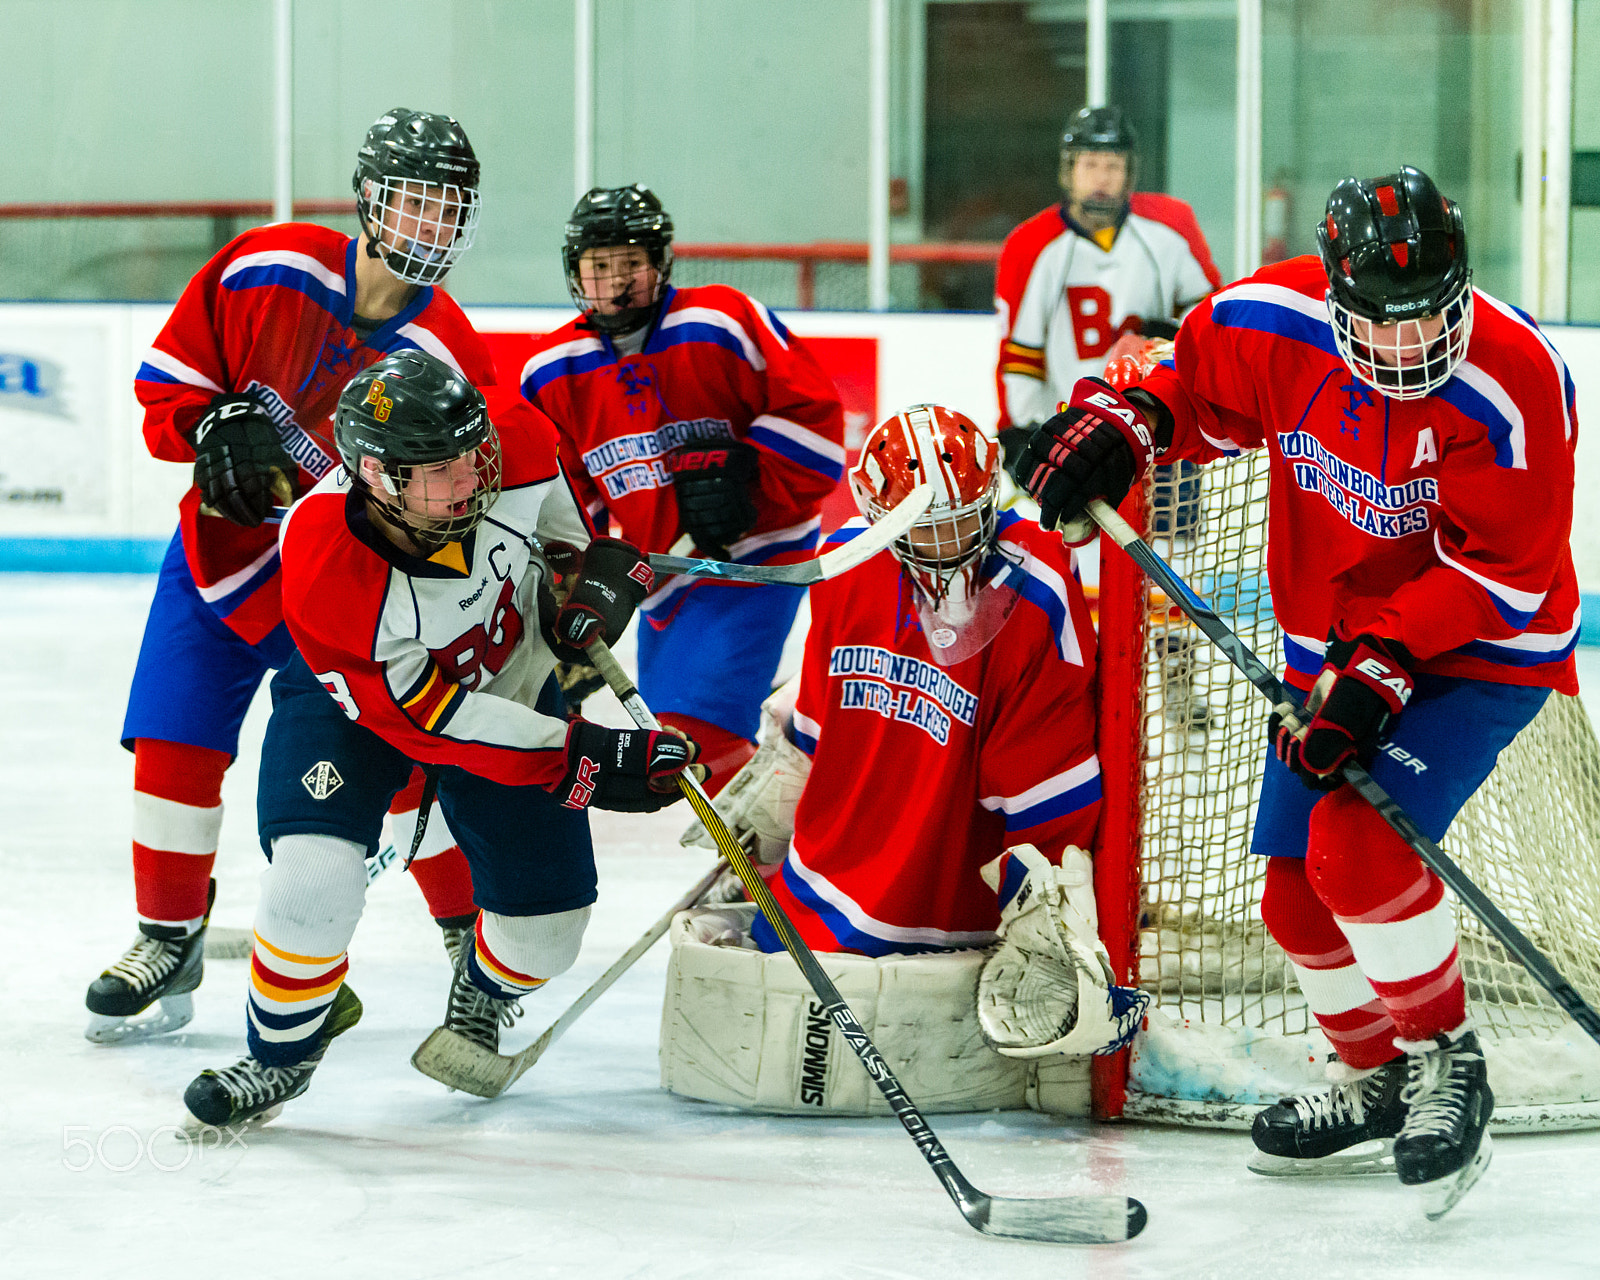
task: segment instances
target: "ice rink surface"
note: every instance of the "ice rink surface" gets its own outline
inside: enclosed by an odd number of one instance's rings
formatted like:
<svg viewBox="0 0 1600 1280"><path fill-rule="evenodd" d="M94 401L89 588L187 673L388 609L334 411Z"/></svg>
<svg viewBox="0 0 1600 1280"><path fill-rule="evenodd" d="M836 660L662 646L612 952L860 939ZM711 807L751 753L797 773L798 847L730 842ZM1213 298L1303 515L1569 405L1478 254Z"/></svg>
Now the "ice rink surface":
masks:
<svg viewBox="0 0 1600 1280"><path fill-rule="evenodd" d="M203 1067L229 1065L242 1054L246 961L211 961L186 1031L147 1045L101 1048L83 1040L83 989L135 936L128 841L132 764L116 738L153 578L0 575L0 935L6 947L0 1077L0 1273L8 1277L230 1275L317 1277L539 1276L772 1278L1103 1277L1597 1277L1600 1265L1600 1133L1500 1138L1487 1176L1449 1217L1433 1225L1393 1180L1277 1181L1248 1173L1246 1135L1053 1120L1028 1112L933 1118L961 1170L984 1191L1027 1197L1093 1191L1133 1194L1149 1207L1150 1227L1132 1243L1090 1249L990 1241L968 1228L896 1121L763 1119L668 1096L658 1085L657 1038L666 944L659 945L505 1096L491 1103L449 1093L408 1066L411 1050L441 1020L449 973L439 937L410 878L392 869L374 885L352 950L351 983L366 1005L362 1023L332 1046L308 1093L271 1124L225 1149L188 1147L174 1136L184 1085ZM711 864L711 854L678 849L683 808L643 818L596 815L601 894L577 967L534 996L507 1045L525 1045ZM228 783L214 925L249 927L263 860L254 839L253 794L265 706L258 699ZM1600 652L1580 650L1587 686L1600 690Z"/></svg>

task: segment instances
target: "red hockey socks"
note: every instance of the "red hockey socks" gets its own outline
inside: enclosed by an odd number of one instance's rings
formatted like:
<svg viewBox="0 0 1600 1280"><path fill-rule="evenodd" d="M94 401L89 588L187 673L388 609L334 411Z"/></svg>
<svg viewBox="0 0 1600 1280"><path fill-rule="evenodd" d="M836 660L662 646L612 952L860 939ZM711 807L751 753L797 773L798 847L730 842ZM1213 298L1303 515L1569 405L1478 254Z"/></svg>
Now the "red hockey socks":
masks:
<svg viewBox="0 0 1600 1280"><path fill-rule="evenodd" d="M154 936L175 939L194 934L206 915L209 884L222 820L221 785L231 759L227 753L190 745L143 738L135 740L134 804L132 853L137 909L142 930Z"/></svg>
<svg viewBox="0 0 1600 1280"><path fill-rule="evenodd" d="M1295 857L1269 858L1261 908L1269 932L1288 955L1311 1011L1341 1060L1355 1068L1375 1067L1398 1056L1394 1041L1396 1025L1357 961L1351 946L1328 907L1318 899L1307 879L1304 861Z"/></svg>
<svg viewBox="0 0 1600 1280"><path fill-rule="evenodd" d="M1312 811L1306 873L1318 897L1334 914L1360 965L1394 1022L1398 1035L1405 1040L1424 1040L1460 1026L1465 1020L1465 993L1458 956L1453 908L1443 897L1443 885L1414 852L1352 788L1345 787L1322 800Z"/></svg>
<svg viewBox="0 0 1600 1280"><path fill-rule="evenodd" d="M755 754L756 744L736 734L701 719L668 711L659 716L662 723L687 733L699 746L700 754L696 762L708 766L711 775L703 785L709 796L715 796L729 783L736 772Z"/></svg>
<svg viewBox="0 0 1600 1280"><path fill-rule="evenodd" d="M441 811L436 806L430 814L422 843L409 869L436 921L449 921L472 916L476 911L469 865L449 829ZM409 853L418 817L423 785L423 772L417 767L405 788L390 803L391 834L402 860Z"/></svg>

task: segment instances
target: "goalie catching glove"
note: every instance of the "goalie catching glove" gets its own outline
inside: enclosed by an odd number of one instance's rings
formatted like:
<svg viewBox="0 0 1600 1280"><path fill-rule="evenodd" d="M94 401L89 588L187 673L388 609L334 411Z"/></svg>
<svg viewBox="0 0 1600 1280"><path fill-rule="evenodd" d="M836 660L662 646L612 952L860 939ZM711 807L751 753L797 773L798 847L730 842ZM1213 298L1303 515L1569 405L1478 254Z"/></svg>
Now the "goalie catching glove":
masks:
<svg viewBox="0 0 1600 1280"><path fill-rule="evenodd" d="M713 803L729 830L752 858L764 865L773 865L785 858L794 830L795 814L812 766L812 760L786 736L798 689L797 676L763 702L760 745L754 756L737 772ZM715 842L698 818L682 834L679 844L716 849Z"/></svg>
<svg viewBox="0 0 1600 1280"><path fill-rule="evenodd" d="M1034 431L1013 468L1013 477L1040 505L1040 525L1047 530L1058 529L1070 545L1086 542L1096 529L1084 510L1091 499L1102 498L1114 508L1149 467L1155 452L1155 439L1142 410L1101 379L1081 378L1075 383L1071 401Z"/></svg>
<svg viewBox="0 0 1600 1280"><path fill-rule="evenodd" d="M676 783L686 768L696 769L695 777L703 777L703 768L691 764L700 751L691 739L673 732L608 728L578 719L569 728L566 746L568 771L552 791L565 807L576 809L594 808L622 812L654 812L676 801L682 795Z"/></svg>
<svg viewBox="0 0 1600 1280"><path fill-rule="evenodd" d="M729 559L728 547L755 526L758 514L749 488L759 472L759 451L745 442L731 440L709 447L704 444L681 446L668 452L665 461L672 476L681 527L702 551L718 559Z"/></svg>
<svg viewBox="0 0 1600 1280"><path fill-rule="evenodd" d="M1015 858L1026 870L1025 879L1002 913L997 951L984 963L978 983L978 1020L984 1036L999 1054L1015 1058L1114 1053L1129 1043L1141 1024L1150 999L1142 990L1114 985L1107 951L1098 938L1088 854L1068 845L1060 867L1052 865L1036 847L1021 845L982 867L981 875L998 892L1005 857Z"/></svg>
<svg viewBox="0 0 1600 1280"><path fill-rule="evenodd" d="M284 449L276 424L256 397L243 394L226 394L215 397L197 423L192 438L196 455L193 472L194 483L200 490L203 510L246 528L258 528L276 506L293 503L297 468Z"/></svg>
<svg viewBox="0 0 1600 1280"><path fill-rule="evenodd" d="M1313 790L1328 791L1343 785L1342 767L1352 760L1368 764L1387 725L1407 706L1414 685L1407 669L1414 659L1401 643L1365 633L1344 641L1331 632L1325 652L1325 664L1311 690L1303 712L1286 703L1275 707L1269 722L1269 736L1278 759Z"/></svg>

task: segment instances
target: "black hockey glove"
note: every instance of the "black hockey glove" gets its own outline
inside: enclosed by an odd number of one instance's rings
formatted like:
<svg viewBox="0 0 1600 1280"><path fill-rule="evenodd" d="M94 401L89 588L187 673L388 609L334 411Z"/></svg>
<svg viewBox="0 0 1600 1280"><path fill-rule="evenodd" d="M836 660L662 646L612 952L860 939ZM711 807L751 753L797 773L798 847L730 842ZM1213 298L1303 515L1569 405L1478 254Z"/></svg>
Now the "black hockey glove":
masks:
<svg viewBox="0 0 1600 1280"><path fill-rule="evenodd" d="M194 481L201 491L203 508L246 528L259 527L275 506L292 503L297 469L284 449L276 426L257 398L242 394L226 394L215 397L196 425L192 439L195 448Z"/></svg>
<svg viewBox="0 0 1600 1280"><path fill-rule="evenodd" d="M595 808L623 812L652 812L671 804L681 796L676 780L698 755L697 744L672 732L635 729L612 729L577 719L569 728L566 747L568 770L553 792L565 807L576 809Z"/></svg>
<svg viewBox="0 0 1600 1280"><path fill-rule="evenodd" d="M758 520L750 488L759 471L759 452L755 447L740 441L730 441L682 446L668 452L664 462L673 476L681 527L703 552L720 559L728 559L727 547L750 530Z"/></svg>
<svg viewBox="0 0 1600 1280"><path fill-rule="evenodd" d="M1002 450L1003 464L1008 473L1015 477L1018 467L1034 429L1032 426L1011 426L998 432L998 439Z"/></svg>
<svg viewBox="0 0 1600 1280"><path fill-rule="evenodd" d="M1075 385L1070 403L1035 430L1012 473L1017 482L1041 504L1040 524L1047 531L1063 524L1062 532L1069 542L1085 542L1095 529L1084 513L1088 501L1100 497L1115 507L1148 468L1154 455L1154 439L1142 411L1101 379L1082 378Z"/></svg>
<svg viewBox="0 0 1600 1280"><path fill-rule="evenodd" d="M637 607L654 587L654 575L645 556L632 544L620 539L599 536L591 541L582 556L582 563L565 601L554 616L552 649L562 662L584 664L584 650L596 639L603 638L608 645L617 643Z"/></svg>
<svg viewBox="0 0 1600 1280"><path fill-rule="evenodd" d="M1365 633L1347 641L1330 634L1324 666L1301 712L1285 704L1275 708L1269 722L1269 736L1276 755L1309 789L1331 792L1343 784L1342 767L1352 759L1367 765L1385 728L1407 705L1414 685L1407 669L1414 659L1401 643Z"/></svg>

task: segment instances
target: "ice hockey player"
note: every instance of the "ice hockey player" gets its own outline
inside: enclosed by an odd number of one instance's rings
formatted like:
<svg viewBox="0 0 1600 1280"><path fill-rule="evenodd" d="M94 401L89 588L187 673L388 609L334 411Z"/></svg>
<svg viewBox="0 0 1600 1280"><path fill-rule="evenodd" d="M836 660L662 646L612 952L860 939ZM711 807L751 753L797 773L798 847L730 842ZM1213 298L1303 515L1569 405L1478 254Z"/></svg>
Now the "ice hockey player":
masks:
<svg viewBox="0 0 1600 1280"><path fill-rule="evenodd" d="M522 372L522 393L557 423L569 471L598 527L614 518L623 535L647 553L668 551L685 534L706 557L777 564L812 554L819 532L821 503L843 475L843 412L831 379L769 309L735 289L720 285L671 287L673 223L652 190L637 186L593 189L578 201L566 226L563 259L568 288L582 316L542 339ZM639 631L639 691L664 723L680 727L702 745L714 793L753 752L760 713L801 598L798 589L674 577L645 601ZM582 668L562 672L566 686L578 694L599 686L599 678Z"/></svg>
<svg viewBox="0 0 1600 1280"><path fill-rule="evenodd" d="M1369 1165L1365 1145L1382 1139L1402 1183L1422 1187L1429 1216L1445 1213L1488 1166L1491 1098L1483 1049L1467 1015L1451 905L1440 881L1340 776L1345 761L1358 760L1435 841L1494 766L1498 754L1556 689L1573 693L1579 599L1568 544L1573 503L1576 422L1573 384L1560 358L1528 317L1472 286L1462 214L1426 174L1410 167L1370 180L1344 179L1333 189L1317 232L1320 253L1267 267L1202 304L1181 327L1175 357L1123 395L1090 378L1077 383L1070 405L1033 434L1018 472L1050 523L1079 521L1089 497L1118 501L1156 458L1206 461L1264 447L1270 459L1269 576L1274 610L1283 629L1288 683L1307 695L1306 708L1275 711L1253 849L1268 858L1261 913L1290 959L1311 1010L1337 1053L1331 1091L1287 1098L1256 1118L1257 1170L1338 1172Z"/></svg>
<svg viewBox="0 0 1600 1280"><path fill-rule="evenodd" d="M1052 415L1080 377L1099 375L1110 357L1125 354L1138 337L1172 337L1183 314L1223 283L1190 205L1168 195L1137 191L1137 136L1119 107L1083 108L1069 121L1061 140L1059 181L1065 198L1019 225L1005 240L997 269L996 300L1002 335L996 375L1000 407L999 431L1009 459L1025 444L1026 431Z"/></svg>
<svg viewBox="0 0 1600 1280"><path fill-rule="evenodd" d="M294 507L281 532L284 617L299 651L275 677L258 793L261 841L271 864L263 878L247 1007L249 1056L231 1068L205 1071L190 1084L184 1100L196 1122L219 1126L266 1118L305 1089L329 1042L357 1022L362 1006L344 982L348 949L366 894L364 859L376 853L383 811L417 764L435 772L440 803L470 864L480 915L456 966L445 1025L495 1050L520 998L572 965L597 893L587 807L647 812L671 803L695 746L677 734L610 729L565 715L540 609L553 642L577 656L594 635L616 640L652 582L647 561L625 541L596 538L557 460L555 429L511 390L495 392L494 418L484 395L443 362L420 351L384 356L354 378L339 399L334 434L343 463ZM556 609L545 550L559 545L570 554L566 602Z"/></svg>
<svg viewBox="0 0 1600 1280"><path fill-rule="evenodd" d="M965 415L942 406L920 405L891 416L869 434L849 480L861 514L830 537L842 543L887 514L924 480L935 486L933 504L904 537L859 568L811 587L811 619L799 678L768 701L762 747L719 800L733 830L768 864L782 860L769 886L807 944L818 952L855 953L899 972L868 983L882 1028L892 993L909 1002L891 1022L916 1027L921 1091L943 1111L994 1105L979 1032L999 1054L1024 1059L1111 1051L1137 1028L1147 997L1109 984L1109 963L1098 940L1089 859L1099 817L1101 785L1095 746L1095 635L1065 547L1031 521L998 510L1000 448ZM756 914L750 936L760 952L783 951L770 922ZM780 1062L748 1077L794 1079L804 1094L808 1074Z"/></svg>
<svg viewBox="0 0 1600 1280"><path fill-rule="evenodd" d="M453 300L435 285L472 243L479 216L479 164L461 125L447 116L396 108L375 121L359 150L354 179L361 230L355 239L313 224L283 223L250 230L230 243L189 283L135 377L147 443L156 458L193 464L194 482L180 503L180 524L163 561L132 684L122 741L134 754L133 866L140 936L126 954L90 985L88 1038L105 1044L169 1031L188 1023L201 975L213 864L222 820L221 779L237 753L240 725L264 674L286 662L294 647L281 619L277 532L269 513L315 483L336 461L330 419L337 396L352 375L387 352L421 347L443 357L477 384L494 381L490 355ZM468 865L438 821L411 868L451 951L460 946L474 910ZM395 839L406 846L415 825L420 780L396 806ZM147 1019L129 1021L159 1000L161 1009Z"/></svg>

